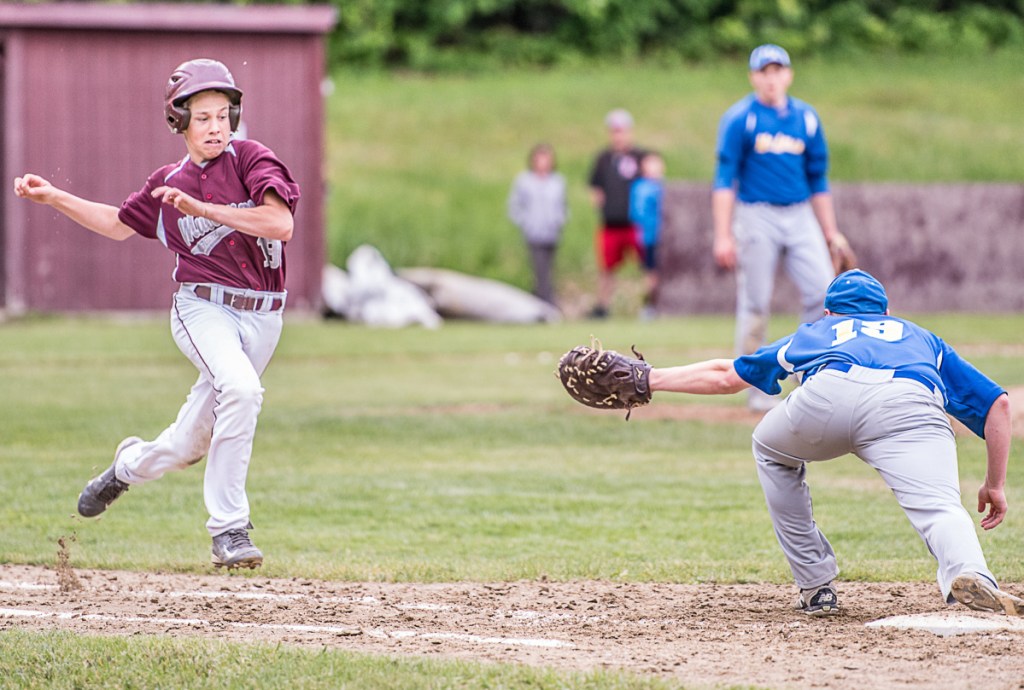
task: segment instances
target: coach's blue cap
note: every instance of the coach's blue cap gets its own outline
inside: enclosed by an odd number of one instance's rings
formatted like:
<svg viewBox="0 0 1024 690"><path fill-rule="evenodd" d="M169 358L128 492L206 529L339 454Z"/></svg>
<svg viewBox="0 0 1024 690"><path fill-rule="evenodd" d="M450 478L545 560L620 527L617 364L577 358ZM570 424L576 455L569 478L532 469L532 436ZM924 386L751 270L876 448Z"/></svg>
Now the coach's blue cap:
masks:
<svg viewBox="0 0 1024 690"><path fill-rule="evenodd" d="M778 64L788 68L791 65L790 58L786 50L779 46L774 44L766 44L758 47L753 50L750 56L749 65L751 71L760 71L770 64Z"/></svg>
<svg viewBox="0 0 1024 690"><path fill-rule="evenodd" d="M884 314L888 308L888 299L883 285L871 275L859 269L854 269L845 272L836 277L827 289L823 306L831 312L837 314Z"/></svg>

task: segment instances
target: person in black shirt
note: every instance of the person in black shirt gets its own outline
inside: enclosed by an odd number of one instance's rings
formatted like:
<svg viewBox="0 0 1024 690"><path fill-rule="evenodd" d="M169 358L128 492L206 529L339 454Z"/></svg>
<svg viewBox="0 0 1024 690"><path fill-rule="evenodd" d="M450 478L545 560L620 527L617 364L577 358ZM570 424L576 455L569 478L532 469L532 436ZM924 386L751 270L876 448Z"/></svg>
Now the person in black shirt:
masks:
<svg viewBox="0 0 1024 690"><path fill-rule="evenodd" d="M598 154L592 169L589 181L593 205L600 211L601 221L596 242L599 277L597 302L589 314L592 318L604 318L608 315L615 288L614 272L630 252L642 261L643 251L637 230L629 216L630 187L639 174L641 160L646 152L632 146L633 118L628 111L617 109L608 113L605 119L609 137L609 146Z"/></svg>

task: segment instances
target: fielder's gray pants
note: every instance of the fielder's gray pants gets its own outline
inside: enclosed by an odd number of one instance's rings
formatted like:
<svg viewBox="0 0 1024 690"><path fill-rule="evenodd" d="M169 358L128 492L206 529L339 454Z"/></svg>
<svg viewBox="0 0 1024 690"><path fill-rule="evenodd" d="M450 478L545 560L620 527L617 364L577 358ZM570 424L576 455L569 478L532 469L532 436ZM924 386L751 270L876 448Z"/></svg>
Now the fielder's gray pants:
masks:
<svg viewBox="0 0 1024 690"><path fill-rule="evenodd" d="M962 572L976 572L996 581L987 566L971 517L961 503L955 440L940 397L916 381L891 378L892 372L853 367L849 373L827 370L813 376L764 417L753 433L753 451L773 526L797 585L803 590L829 583L839 572L832 547L814 522L809 488L804 480L807 462L829 460L852 452L878 471L938 563L937 581L948 602L952 580Z"/></svg>

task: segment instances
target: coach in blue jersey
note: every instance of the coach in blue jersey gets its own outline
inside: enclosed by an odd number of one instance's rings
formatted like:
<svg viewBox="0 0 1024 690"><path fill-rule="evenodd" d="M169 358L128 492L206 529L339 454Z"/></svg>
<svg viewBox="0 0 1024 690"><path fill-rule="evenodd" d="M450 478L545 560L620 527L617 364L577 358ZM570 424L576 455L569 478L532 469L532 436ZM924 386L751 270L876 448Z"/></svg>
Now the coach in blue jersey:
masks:
<svg viewBox="0 0 1024 690"><path fill-rule="evenodd" d="M839 611L833 579L840 573L832 547L815 522L806 477L807 463L832 459L852 453L877 470L938 563L937 583L948 604L959 601L972 609L1024 615L1024 601L1000 590L987 564L971 519L961 503L956 444L947 412L986 441L988 470L978 494L978 512L987 511L980 524L985 530L998 526L1008 511L1004 488L1010 445L1011 418L1007 393L960 356L939 337L906 320L890 316L885 288L868 273L856 269L839 275L826 289L824 318L800 326L796 332L736 360L720 359L650 371L650 390L699 394L734 394L751 386L770 394L780 393L779 381L797 373L804 382L761 420L753 434L753 452L774 529L800 591L797 608L818 617Z"/></svg>
<svg viewBox="0 0 1024 690"><path fill-rule="evenodd" d="M828 149L819 117L810 105L787 95L793 78L789 55L781 47L769 44L756 48L750 56L749 77L754 91L731 107L721 119L717 147L717 165L713 188L714 257L719 267L736 270L737 286L736 354L749 354L765 343L775 276L780 261L800 292L802 321L810 321L820 316L825 289L834 275L827 244L838 237L836 217L827 179ZM752 410L765 411L779 401L752 391L748 403Z"/></svg>

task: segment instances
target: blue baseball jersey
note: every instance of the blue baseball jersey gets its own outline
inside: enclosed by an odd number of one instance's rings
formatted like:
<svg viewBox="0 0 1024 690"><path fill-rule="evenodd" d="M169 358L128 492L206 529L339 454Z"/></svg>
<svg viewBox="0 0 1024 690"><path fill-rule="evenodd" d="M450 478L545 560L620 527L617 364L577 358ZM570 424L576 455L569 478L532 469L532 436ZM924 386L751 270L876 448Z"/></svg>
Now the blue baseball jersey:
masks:
<svg viewBox="0 0 1024 690"><path fill-rule="evenodd" d="M894 370L896 376L910 378L931 386L943 395L945 410L982 438L988 412L996 398L1005 391L958 354L938 336L906 320L882 314L828 315L814 322L801 325L796 332L758 350L735 360L735 370L744 381L769 394L781 393L779 382L795 372L803 372L807 379L827 365L842 366L857 365L872 369Z"/></svg>
<svg viewBox="0 0 1024 690"><path fill-rule="evenodd" d="M827 144L818 114L809 104L789 96L785 108L778 109L761 103L752 93L729 108L721 119L718 133L717 160L713 189L736 189L738 200L748 203L767 203L777 205L788 205L806 201L813 195L829 191L827 176L829 158Z"/></svg>
<svg viewBox="0 0 1024 690"><path fill-rule="evenodd" d="M663 191L663 183L659 180L644 178L639 178L633 182L630 193L630 202L629 211L630 219L640 230L642 244L649 246L657 244L660 232Z"/></svg>

